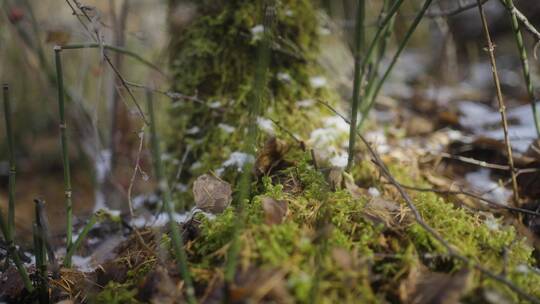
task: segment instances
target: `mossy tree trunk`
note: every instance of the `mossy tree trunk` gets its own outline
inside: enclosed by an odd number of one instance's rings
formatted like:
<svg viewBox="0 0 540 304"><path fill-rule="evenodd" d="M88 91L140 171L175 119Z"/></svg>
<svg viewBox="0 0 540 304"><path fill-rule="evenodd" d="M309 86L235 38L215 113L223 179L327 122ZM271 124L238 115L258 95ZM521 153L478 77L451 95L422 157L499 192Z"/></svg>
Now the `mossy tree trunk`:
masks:
<svg viewBox="0 0 540 304"><path fill-rule="evenodd" d="M318 10L309 0L287 0L275 1L255 0L189 1L171 0L169 19L171 37L170 52L170 65L174 78L173 89L186 95L197 97L198 102L185 99L174 102L170 110L170 131L167 136L168 149L177 161L185 160L179 182L188 183L193 177L212 170L226 170L222 165L235 151L240 151L248 122L248 110L257 60L256 51L264 29L262 25L264 7L269 4L275 11L275 26L272 33L271 54L267 88L264 94L261 116L278 120L280 125L300 135L304 134L316 124L321 110L317 105L307 111L298 107L298 101L313 100L320 98L328 99L330 95L324 87L313 81L322 72L317 62L319 33ZM261 117L262 123L272 123Z"/></svg>

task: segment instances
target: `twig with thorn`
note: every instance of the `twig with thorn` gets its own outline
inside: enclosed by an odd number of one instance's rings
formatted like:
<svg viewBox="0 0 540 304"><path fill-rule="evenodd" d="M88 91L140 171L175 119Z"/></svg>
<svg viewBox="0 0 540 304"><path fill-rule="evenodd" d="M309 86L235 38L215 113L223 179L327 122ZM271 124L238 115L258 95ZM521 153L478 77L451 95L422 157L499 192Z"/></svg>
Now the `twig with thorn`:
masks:
<svg viewBox="0 0 540 304"><path fill-rule="evenodd" d="M504 143L505 143L508 160L508 164L510 169L510 173L512 178L513 200L515 207L519 207L519 194L513 158L512 148L510 142L505 106L498 74L495 56L494 53L495 46L492 42L484 9L481 0L477 0L478 7L482 24L483 30L487 45L487 49L492 69L492 73L496 89L496 93L498 102L499 110L501 117L501 122L504 134Z"/></svg>

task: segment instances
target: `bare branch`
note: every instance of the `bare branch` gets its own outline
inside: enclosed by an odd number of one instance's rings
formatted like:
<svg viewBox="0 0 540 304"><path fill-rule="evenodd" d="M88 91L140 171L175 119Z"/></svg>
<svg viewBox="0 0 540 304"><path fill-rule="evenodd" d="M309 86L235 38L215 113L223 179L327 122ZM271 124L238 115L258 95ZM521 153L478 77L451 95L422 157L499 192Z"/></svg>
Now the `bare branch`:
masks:
<svg viewBox="0 0 540 304"><path fill-rule="evenodd" d="M508 163L512 180L513 198L515 207L519 207L519 194L513 158L512 148L510 142L507 119L504 101L501 88L494 52L495 47L492 42L484 9L482 5L482 0L477 0L481 21L487 45L487 49L492 69L492 73L495 86L502 126L504 134L504 141L508 159Z"/></svg>

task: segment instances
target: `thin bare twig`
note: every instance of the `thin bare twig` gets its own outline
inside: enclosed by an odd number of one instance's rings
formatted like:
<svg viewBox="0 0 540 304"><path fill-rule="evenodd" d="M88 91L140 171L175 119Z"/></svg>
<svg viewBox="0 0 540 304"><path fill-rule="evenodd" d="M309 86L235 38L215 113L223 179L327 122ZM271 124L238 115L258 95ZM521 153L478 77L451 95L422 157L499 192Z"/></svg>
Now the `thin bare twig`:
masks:
<svg viewBox="0 0 540 304"><path fill-rule="evenodd" d="M496 170L509 171L510 167L507 165L502 165L490 163L472 158L456 155L449 154L449 153L442 152L437 155L446 158L451 159L485 168ZM520 168L515 170L516 176L521 174L539 172L540 168Z"/></svg>
<svg viewBox="0 0 540 304"><path fill-rule="evenodd" d="M119 80L122 85L126 90L128 94L137 108L140 116L146 125L149 124L143 111L130 88L127 84L126 81L107 54L103 53L103 57L108 64L111 68L116 76ZM87 20L88 22L92 23L92 18L90 18L88 14L82 5L77 1L73 0L76 6ZM93 35L95 35L94 40L98 43L103 46L104 44L96 28ZM74 15L79 16L75 10L74 6L69 3L69 0L65 0L69 5L72 10ZM85 29L91 33L90 29L85 25L82 19L78 18L79 22L82 24Z"/></svg>
<svg viewBox="0 0 540 304"><path fill-rule="evenodd" d="M140 166L140 162L142 151L142 150L144 143L144 127L139 131L138 135L139 139L139 144L136 157L134 170L132 175L128 189L128 203L130 215L132 217L134 216L132 198L132 192L135 181L138 173L141 172L141 174L145 174L142 170Z"/></svg>
<svg viewBox="0 0 540 304"><path fill-rule="evenodd" d="M130 86L146 90L151 92L160 94L165 96L173 100L187 100L195 102L200 104L207 105L207 103L203 100L198 98L196 95L194 96L187 95L179 92L171 91L166 91L153 88L137 83L129 81L126 81L126 84ZM211 108L214 109L218 109L216 108Z"/></svg>
<svg viewBox="0 0 540 304"><path fill-rule="evenodd" d="M504 134L504 143L505 143L508 160L508 164L510 168L512 180L513 198L515 207L519 207L519 197L518 186L515 171L512 149L510 142L505 106L498 74L497 69L496 61L494 53L495 46L492 42L484 9L482 5L482 0L477 0L477 2L483 29L487 45L487 49L492 69L492 73L495 85L501 119L501 122Z"/></svg>
<svg viewBox="0 0 540 304"><path fill-rule="evenodd" d="M506 210L536 216L540 216L540 213L526 209L508 206L491 200L487 199L480 195L463 189L457 190L449 190L443 189L427 188L417 187L406 185L399 183L402 187L410 190L422 192L432 192L440 194L449 195L466 195L486 203L497 208L506 209Z"/></svg>

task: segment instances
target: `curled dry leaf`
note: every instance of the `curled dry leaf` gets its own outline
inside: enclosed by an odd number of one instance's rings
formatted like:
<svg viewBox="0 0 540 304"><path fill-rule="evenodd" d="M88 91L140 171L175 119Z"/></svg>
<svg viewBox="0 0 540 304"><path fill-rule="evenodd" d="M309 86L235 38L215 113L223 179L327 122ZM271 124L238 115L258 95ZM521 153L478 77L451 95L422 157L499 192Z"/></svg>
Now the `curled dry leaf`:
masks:
<svg viewBox="0 0 540 304"><path fill-rule="evenodd" d="M223 212L230 204L232 200L232 190L230 184L210 174L205 174L198 177L194 183L193 188L193 193L196 207L206 212L214 213L215 214Z"/></svg>
<svg viewBox="0 0 540 304"><path fill-rule="evenodd" d="M263 197L261 201L265 216L265 223L269 225L281 224L284 220L288 212L288 203L283 200L276 200L272 198L268 197Z"/></svg>
<svg viewBox="0 0 540 304"><path fill-rule="evenodd" d="M414 265L411 269L407 278L400 284L399 291L400 298L403 303L423 304L455 304L460 303L460 299L468 290L471 273L468 269L463 269L455 274L439 273L433 272L421 265Z"/></svg>
<svg viewBox="0 0 540 304"><path fill-rule="evenodd" d="M273 138L268 139L262 149L258 153L255 165L256 175L259 176L267 174L274 169L278 169L287 164L283 159L285 155L289 148L286 142L275 137L271 137Z"/></svg>

